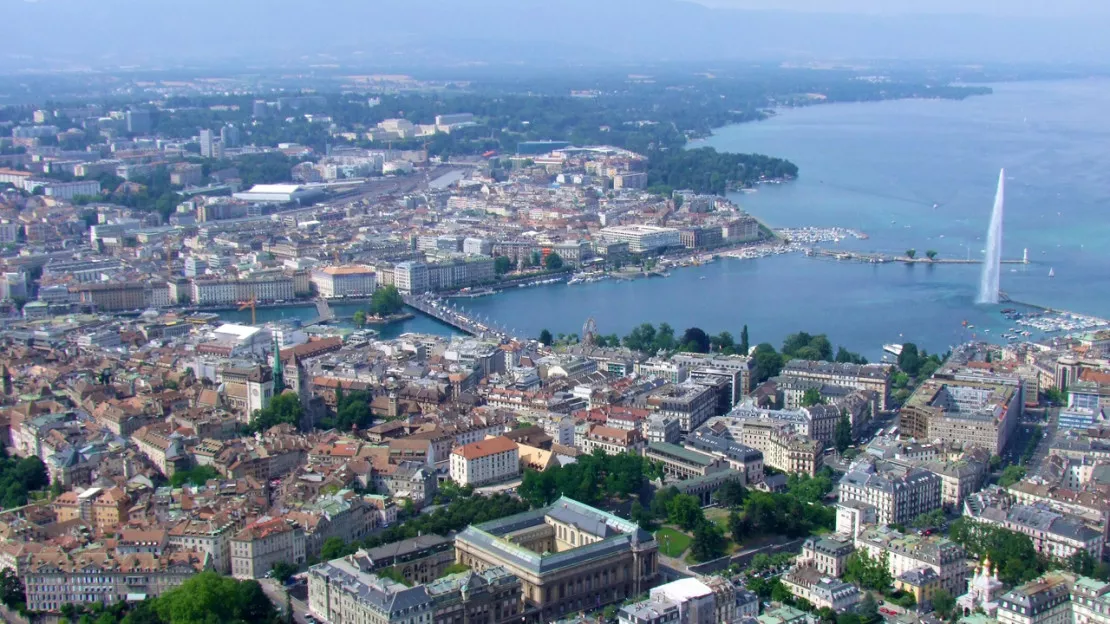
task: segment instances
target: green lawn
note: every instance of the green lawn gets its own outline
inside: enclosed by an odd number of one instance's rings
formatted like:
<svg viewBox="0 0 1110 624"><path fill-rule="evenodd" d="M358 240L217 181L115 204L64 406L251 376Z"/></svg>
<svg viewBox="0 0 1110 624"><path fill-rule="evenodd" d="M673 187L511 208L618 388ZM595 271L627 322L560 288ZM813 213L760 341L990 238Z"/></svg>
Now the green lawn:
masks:
<svg viewBox="0 0 1110 624"><path fill-rule="evenodd" d="M729 534L730 530L728 522L730 511L726 509L718 508L709 508L704 510L704 514L706 518L715 524L724 532L726 536Z"/></svg>
<svg viewBox="0 0 1110 624"><path fill-rule="evenodd" d="M692 540L690 536L671 528L661 528L654 534L659 546L659 552L664 555L670 557L679 557L689 546Z"/></svg>

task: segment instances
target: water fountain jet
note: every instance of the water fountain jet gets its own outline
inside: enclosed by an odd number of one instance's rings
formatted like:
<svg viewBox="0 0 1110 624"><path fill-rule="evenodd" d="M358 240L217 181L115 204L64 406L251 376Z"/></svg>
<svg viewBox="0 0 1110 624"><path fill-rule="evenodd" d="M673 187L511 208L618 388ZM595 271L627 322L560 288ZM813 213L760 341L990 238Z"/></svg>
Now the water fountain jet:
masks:
<svg viewBox="0 0 1110 624"><path fill-rule="evenodd" d="M1005 172L1003 168L1000 172L998 185L990 222L977 302L981 304L999 304L1002 236L1004 205L1004 196Z"/></svg>

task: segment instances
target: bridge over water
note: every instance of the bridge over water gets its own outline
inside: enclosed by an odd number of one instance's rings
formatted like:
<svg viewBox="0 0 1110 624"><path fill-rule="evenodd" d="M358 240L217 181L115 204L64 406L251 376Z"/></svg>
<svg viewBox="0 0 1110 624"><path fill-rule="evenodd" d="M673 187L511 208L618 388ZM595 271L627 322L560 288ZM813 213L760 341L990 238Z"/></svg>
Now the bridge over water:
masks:
<svg viewBox="0 0 1110 624"><path fill-rule="evenodd" d="M500 326L488 319L459 308L454 304L439 298L429 295L403 295L404 303L410 307L464 332L479 337L507 341L524 339L512 331Z"/></svg>

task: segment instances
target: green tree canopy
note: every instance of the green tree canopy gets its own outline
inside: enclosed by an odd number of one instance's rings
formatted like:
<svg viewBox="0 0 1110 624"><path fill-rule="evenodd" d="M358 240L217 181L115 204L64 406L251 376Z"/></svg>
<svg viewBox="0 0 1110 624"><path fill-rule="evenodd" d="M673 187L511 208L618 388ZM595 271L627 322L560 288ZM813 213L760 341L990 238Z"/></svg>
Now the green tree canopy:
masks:
<svg viewBox="0 0 1110 624"><path fill-rule="evenodd" d="M264 431L280 424L289 424L298 427L303 417L303 407L297 394L288 392L274 397L267 408L255 412L251 427L256 431Z"/></svg>
<svg viewBox="0 0 1110 624"><path fill-rule="evenodd" d="M370 312L375 316L380 317L384 317L399 313L403 309L404 305L402 296L398 289L393 285L387 285L376 290L372 297L370 305Z"/></svg>

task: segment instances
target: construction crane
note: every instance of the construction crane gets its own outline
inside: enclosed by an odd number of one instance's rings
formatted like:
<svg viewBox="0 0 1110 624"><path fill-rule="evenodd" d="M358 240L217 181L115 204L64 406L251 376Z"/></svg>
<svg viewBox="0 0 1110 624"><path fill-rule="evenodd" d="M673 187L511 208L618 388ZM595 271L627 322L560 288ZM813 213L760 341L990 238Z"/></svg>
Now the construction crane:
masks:
<svg viewBox="0 0 1110 624"><path fill-rule="evenodd" d="M240 303L238 310L242 311L249 308L251 312L251 326L256 325L256 306L257 300L256 295L253 294L249 300Z"/></svg>

